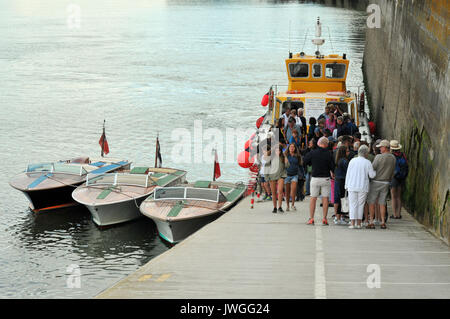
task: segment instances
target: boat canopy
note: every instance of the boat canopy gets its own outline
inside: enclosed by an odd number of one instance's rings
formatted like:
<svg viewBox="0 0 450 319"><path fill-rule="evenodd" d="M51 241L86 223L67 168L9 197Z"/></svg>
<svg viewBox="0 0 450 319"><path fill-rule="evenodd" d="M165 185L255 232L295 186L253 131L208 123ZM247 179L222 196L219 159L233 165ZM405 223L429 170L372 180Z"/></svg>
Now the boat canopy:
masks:
<svg viewBox="0 0 450 319"><path fill-rule="evenodd" d="M153 185L155 181L150 174L138 174L116 173L107 173L105 174L88 174L86 181L86 186L99 185L127 185L134 186L147 187Z"/></svg>
<svg viewBox="0 0 450 319"><path fill-rule="evenodd" d="M60 162L54 162L50 163L36 163L27 165L26 173L33 172L48 172L55 173L68 174L82 176L88 173L86 169L81 165L64 163Z"/></svg>
<svg viewBox="0 0 450 319"><path fill-rule="evenodd" d="M185 187L157 187L154 192L154 200L198 200L216 202L226 202L227 200L223 193L218 189L205 188Z"/></svg>

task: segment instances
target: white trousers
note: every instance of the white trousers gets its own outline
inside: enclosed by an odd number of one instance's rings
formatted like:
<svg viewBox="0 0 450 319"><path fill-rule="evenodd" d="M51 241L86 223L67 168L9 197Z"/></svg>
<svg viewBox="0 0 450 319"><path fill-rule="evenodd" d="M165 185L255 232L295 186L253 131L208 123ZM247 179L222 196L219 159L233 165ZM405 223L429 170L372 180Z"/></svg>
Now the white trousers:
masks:
<svg viewBox="0 0 450 319"><path fill-rule="evenodd" d="M359 192L350 191L348 192L349 208L349 216L351 220L355 220L357 219L361 220L363 216L365 203L367 198L368 192Z"/></svg>

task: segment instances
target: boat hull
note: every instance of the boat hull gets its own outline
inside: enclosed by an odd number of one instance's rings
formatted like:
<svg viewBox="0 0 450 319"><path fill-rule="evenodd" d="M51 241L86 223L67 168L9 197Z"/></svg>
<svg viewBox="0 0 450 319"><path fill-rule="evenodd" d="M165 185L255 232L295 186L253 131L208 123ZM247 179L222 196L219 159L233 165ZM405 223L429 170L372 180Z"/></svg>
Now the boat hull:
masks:
<svg viewBox="0 0 450 319"><path fill-rule="evenodd" d="M39 190L22 190L22 191L30 202L30 208L36 212L55 209L76 205L79 204L73 200L72 195L73 190L78 186L82 184L82 182L72 185L55 188Z"/></svg>
<svg viewBox="0 0 450 319"><path fill-rule="evenodd" d="M224 214L221 212L217 212L217 213L197 218L175 221L164 221L159 219L155 219L150 217L155 223L158 229L159 234L161 238L172 244L174 244L183 240L189 236L197 231L204 226L212 222Z"/></svg>
<svg viewBox="0 0 450 319"><path fill-rule="evenodd" d="M103 227L130 221L140 218L142 215L139 210L139 206L146 197L141 198L133 199L119 203L92 206L88 205L85 205L91 213L93 221L97 226Z"/></svg>

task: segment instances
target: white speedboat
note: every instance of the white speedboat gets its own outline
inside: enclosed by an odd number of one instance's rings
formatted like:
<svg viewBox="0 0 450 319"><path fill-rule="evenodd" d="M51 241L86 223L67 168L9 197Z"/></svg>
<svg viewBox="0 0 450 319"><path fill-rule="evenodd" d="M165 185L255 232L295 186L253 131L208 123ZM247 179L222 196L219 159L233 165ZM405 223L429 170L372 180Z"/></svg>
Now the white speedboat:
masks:
<svg viewBox="0 0 450 319"><path fill-rule="evenodd" d="M131 171L127 171L120 173L105 174L100 176L89 174L86 183L74 190L72 194L73 199L79 203L85 205L91 213L94 223L99 226L108 226L133 220L142 216L139 211L139 206L143 200L149 196L156 187L169 186L185 182L186 171L168 168L134 167Z"/></svg>
<svg viewBox="0 0 450 319"><path fill-rule="evenodd" d="M73 205L78 203L73 201L71 194L75 188L85 182L86 178L89 173L96 174L102 174L125 169L129 169L131 162L124 160L104 157L98 158L80 157L72 159L48 163L29 164L24 172L17 175L12 178L9 183L12 187L23 192L30 201L30 208L35 212L65 207Z"/></svg>
<svg viewBox="0 0 450 319"><path fill-rule="evenodd" d="M205 225L215 220L240 199L242 198L246 189L245 185L241 183L240 184L212 181L198 181L195 183L172 187L157 187L152 195L141 203L140 210L142 214L152 219L156 224L158 228L159 234L162 238L170 243L176 243L184 239Z"/></svg>

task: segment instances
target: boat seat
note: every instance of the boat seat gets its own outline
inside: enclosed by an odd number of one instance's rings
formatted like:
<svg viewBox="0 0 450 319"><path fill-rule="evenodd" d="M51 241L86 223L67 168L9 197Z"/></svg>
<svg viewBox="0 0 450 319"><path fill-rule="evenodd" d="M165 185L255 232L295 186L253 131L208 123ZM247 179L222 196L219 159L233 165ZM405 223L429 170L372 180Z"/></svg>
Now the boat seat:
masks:
<svg viewBox="0 0 450 319"><path fill-rule="evenodd" d="M86 164L90 163L89 162L89 157L77 157L79 158L74 158L69 161L69 163Z"/></svg>
<svg viewBox="0 0 450 319"><path fill-rule="evenodd" d="M130 172L130 174L147 174L149 170L149 167L134 167Z"/></svg>
<svg viewBox="0 0 450 319"><path fill-rule="evenodd" d="M194 183L194 187L197 188L209 188L211 184L211 181L197 181Z"/></svg>

